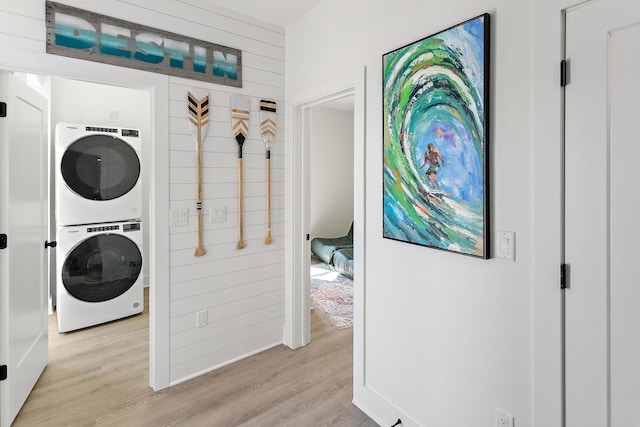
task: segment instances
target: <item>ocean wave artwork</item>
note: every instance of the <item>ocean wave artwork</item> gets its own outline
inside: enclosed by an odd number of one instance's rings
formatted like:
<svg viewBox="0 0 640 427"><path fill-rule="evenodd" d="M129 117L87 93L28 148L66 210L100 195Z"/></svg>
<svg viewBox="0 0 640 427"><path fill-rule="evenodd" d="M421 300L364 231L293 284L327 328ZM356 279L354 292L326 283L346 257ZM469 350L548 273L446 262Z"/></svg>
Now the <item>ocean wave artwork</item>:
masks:
<svg viewBox="0 0 640 427"><path fill-rule="evenodd" d="M488 223L488 104L489 62L489 14L484 14L475 18L383 55L383 191L383 236L387 238L483 258L489 258Z"/></svg>

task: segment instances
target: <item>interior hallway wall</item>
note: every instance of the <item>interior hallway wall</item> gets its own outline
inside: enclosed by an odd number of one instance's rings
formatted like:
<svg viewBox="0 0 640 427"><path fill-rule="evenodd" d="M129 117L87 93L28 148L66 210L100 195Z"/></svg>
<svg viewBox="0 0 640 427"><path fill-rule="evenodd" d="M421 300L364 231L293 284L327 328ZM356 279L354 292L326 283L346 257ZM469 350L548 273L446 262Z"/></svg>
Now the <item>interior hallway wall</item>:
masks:
<svg viewBox="0 0 640 427"><path fill-rule="evenodd" d="M366 226L365 230L364 301L360 302L365 318L365 325L358 325L365 337L363 360L356 360L354 369L364 369L365 384L354 384L354 401L381 425L391 425L400 417L408 425L494 427L495 407L502 408L515 416L516 426L533 426L532 405L533 376L532 371L532 159L532 0L456 0L444 3L403 0L392 3L382 0L325 0L287 29L287 98L362 66L366 66L365 168ZM484 260L398 242L382 238L382 54L474 17L485 12L491 13L492 25L491 56L491 115L490 164L491 231L507 230L516 232L516 262L497 259Z"/></svg>
<svg viewBox="0 0 640 427"><path fill-rule="evenodd" d="M354 133L354 117L353 112L319 106L311 108L310 125L311 140L310 167L310 230L311 238L318 237L335 237L345 235L349 229L354 216L353 203L354 195L353 191Z"/></svg>

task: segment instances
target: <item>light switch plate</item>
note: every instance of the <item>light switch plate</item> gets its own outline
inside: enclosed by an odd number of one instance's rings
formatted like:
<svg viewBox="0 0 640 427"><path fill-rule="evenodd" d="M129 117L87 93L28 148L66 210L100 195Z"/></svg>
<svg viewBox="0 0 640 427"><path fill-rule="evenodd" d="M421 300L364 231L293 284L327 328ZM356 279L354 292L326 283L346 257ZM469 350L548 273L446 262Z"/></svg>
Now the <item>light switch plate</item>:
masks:
<svg viewBox="0 0 640 427"><path fill-rule="evenodd" d="M210 222L225 222L226 220L226 206L213 206L215 207L209 209L209 214Z"/></svg>
<svg viewBox="0 0 640 427"><path fill-rule="evenodd" d="M179 209L174 209L170 211L170 223L171 227L186 226L189 222L189 212L188 208L181 208Z"/></svg>
<svg viewBox="0 0 640 427"><path fill-rule="evenodd" d="M515 232L497 230L496 249L496 256L499 258L515 261Z"/></svg>
<svg viewBox="0 0 640 427"><path fill-rule="evenodd" d="M206 326L208 322L208 314L206 310L202 310L197 312L196 323L196 327L199 328Z"/></svg>

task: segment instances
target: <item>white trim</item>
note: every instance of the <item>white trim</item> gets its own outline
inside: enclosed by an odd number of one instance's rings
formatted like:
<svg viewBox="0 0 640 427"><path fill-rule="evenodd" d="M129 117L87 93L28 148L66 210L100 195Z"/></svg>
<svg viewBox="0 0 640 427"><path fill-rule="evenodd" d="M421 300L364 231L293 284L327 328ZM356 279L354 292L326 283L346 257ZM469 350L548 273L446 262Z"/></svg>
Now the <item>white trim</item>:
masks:
<svg viewBox="0 0 640 427"><path fill-rule="evenodd" d="M168 125L169 109L167 99L169 98L168 77L164 75L78 60L36 52L26 51L0 45L0 69L46 75L54 75L66 78L137 89L148 90L151 96L151 172L149 218L150 241L149 260L150 289L149 356L149 384L156 391L169 386L169 230L169 186L168 175L169 156Z"/></svg>
<svg viewBox="0 0 640 427"><path fill-rule="evenodd" d="M563 109L562 104L563 92L559 82L559 65L564 56L564 44L563 9L582 0L540 0L533 3L533 88L533 163L532 222L532 269L533 281L532 302L533 328L532 341L533 371L532 384L533 390L532 421L535 426L562 427L562 299L559 287L559 270L562 259L562 208L561 203L562 161Z"/></svg>
<svg viewBox="0 0 640 427"><path fill-rule="evenodd" d="M151 104L152 108L152 138L149 207L149 253L150 271L149 316L149 384L156 391L166 388L170 383L170 297L169 280L170 274L169 249L170 245L169 238L169 119L169 91L168 76L163 78L149 79L153 84Z"/></svg>

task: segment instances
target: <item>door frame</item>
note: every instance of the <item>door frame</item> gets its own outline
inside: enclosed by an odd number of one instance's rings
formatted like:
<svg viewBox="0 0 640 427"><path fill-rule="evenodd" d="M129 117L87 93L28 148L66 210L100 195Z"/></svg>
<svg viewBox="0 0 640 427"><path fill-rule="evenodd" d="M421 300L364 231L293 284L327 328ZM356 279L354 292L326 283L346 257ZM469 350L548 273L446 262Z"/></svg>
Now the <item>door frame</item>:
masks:
<svg viewBox="0 0 640 427"><path fill-rule="evenodd" d="M310 220L309 210L310 172L310 108L326 102L353 95L354 99L354 318L354 389L357 384L364 385L364 326L365 240L365 156L365 68L361 67L311 88L287 96L286 111L286 143L285 154L286 162L285 185L285 312L284 343L291 348L297 348L308 344L311 338L310 303L309 293L310 243L307 239Z"/></svg>
<svg viewBox="0 0 640 427"><path fill-rule="evenodd" d="M564 11L579 4L583 0L538 0L533 6L533 61L535 65L533 75L533 120L532 174L534 178L532 192L533 207L532 260L532 312L533 316L532 365L534 375L532 413L536 425L558 427L563 426L563 391L562 330L563 304L560 286L560 266L563 262L563 223L562 195L564 165L563 150L564 120L563 91L560 85L560 62L564 57Z"/></svg>
<svg viewBox="0 0 640 427"><path fill-rule="evenodd" d="M170 386L169 299L169 178L166 172L169 168L169 126L167 118L169 117L169 77L165 75L45 54L38 52L33 52L2 46L0 50L0 69L49 76L57 76L75 80L149 91L150 95L151 124L150 149L149 224L149 249L147 257L149 263L149 386L157 391Z"/></svg>

